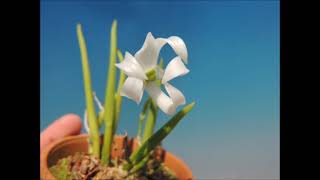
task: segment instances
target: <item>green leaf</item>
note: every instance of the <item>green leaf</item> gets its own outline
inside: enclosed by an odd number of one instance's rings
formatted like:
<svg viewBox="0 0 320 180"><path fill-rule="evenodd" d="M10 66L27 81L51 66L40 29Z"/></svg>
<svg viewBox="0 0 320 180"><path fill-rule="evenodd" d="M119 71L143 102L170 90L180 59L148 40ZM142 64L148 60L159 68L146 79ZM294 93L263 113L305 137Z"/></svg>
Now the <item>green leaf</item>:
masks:
<svg viewBox="0 0 320 180"><path fill-rule="evenodd" d="M111 151L111 147L113 138L114 110L115 102L114 104L115 98L115 89L116 73L116 69L115 65L116 61L117 45L117 22L115 19L112 24L111 32L110 49L109 69L108 70L107 82L105 100L104 108L105 116L105 124L104 141L102 151L102 155L101 160L103 164L109 164L110 160Z"/></svg>
<svg viewBox="0 0 320 180"><path fill-rule="evenodd" d="M188 114L193 108L195 104L195 102L194 102L186 106L185 106L185 107L177 113L164 125L155 133L150 137L136 150L132 153L129 159L129 163L124 166L124 169L128 170L138 163L148 155L163 139L168 136L184 116Z"/></svg>
<svg viewBox="0 0 320 180"><path fill-rule="evenodd" d="M138 171L145 166L149 159L150 155L151 154L149 154L145 156L141 161L134 165L130 171L130 174L132 174Z"/></svg>
<svg viewBox="0 0 320 180"><path fill-rule="evenodd" d="M122 100L122 96L120 95L122 88L123 85L125 81L126 76L123 71L120 70L120 74L118 84L117 91L115 95L115 110L114 123L113 131L115 134L118 124L121 110ZM117 56L120 62L124 61L123 60L123 56L120 50L118 48L117 52Z"/></svg>
<svg viewBox="0 0 320 180"><path fill-rule="evenodd" d="M92 152L95 156L99 157L100 153L99 138L99 133L98 124L96 120L96 113L95 109L91 84L90 70L88 60L87 50L85 41L80 24L77 24L77 34L80 48L82 64L83 74L84 83L84 87L86 103L86 107L88 115L88 122L90 130L90 145L93 152Z"/></svg>
<svg viewBox="0 0 320 180"><path fill-rule="evenodd" d="M104 110L103 110L101 111L100 111L97 118L98 120L99 125L99 129L100 129L104 122Z"/></svg>

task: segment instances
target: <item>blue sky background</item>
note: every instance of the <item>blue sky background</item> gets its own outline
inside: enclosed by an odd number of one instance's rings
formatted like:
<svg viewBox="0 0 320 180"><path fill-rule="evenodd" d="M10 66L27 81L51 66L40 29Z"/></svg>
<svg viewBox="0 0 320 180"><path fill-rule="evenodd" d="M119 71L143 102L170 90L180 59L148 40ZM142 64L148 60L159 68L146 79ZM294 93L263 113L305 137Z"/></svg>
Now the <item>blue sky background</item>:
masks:
<svg viewBox="0 0 320 180"><path fill-rule="evenodd" d="M128 51L133 54L141 48L147 32L152 32L155 37L168 37L172 35L177 35L184 39L189 53L189 62L188 67L191 71L188 75L173 80L172 84L184 92L188 102L197 101L194 109L164 141L165 148L184 159L191 168L197 179L230 178L259 179L279 179L279 17L279 1L253 1L175 2L148 2L144 1L132 2L118 2L84 1L80 2L68 1L41 1L41 6L41 112L41 130L61 115L68 113L75 113L82 116L84 108L84 97L80 55L76 33L76 23L81 23L87 43L93 86L99 98L103 100L105 87L109 53L109 34L112 21L115 17L118 21L118 46L123 51ZM119 132L127 131L133 137L136 133L138 115L142 107L138 106L134 102L124 98L120 123ZM161 55L165 60L165 64L175 56L171 48L167 46L161 51ZM169 117L161 113L156 127L160 127Z"/></svg>

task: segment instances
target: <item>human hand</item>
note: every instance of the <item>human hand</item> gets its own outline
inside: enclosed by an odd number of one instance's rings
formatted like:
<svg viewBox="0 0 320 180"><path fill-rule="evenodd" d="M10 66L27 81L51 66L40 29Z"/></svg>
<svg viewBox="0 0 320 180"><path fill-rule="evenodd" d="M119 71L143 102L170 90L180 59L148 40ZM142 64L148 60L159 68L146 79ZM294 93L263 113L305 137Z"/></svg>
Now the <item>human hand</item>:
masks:
<svg viewBox="0 0 320 180"><path fill-rule="evenodd" d="M67 136L80 134L80 133L82 126L81 119L78 115L72 114L68 114L63 116L56 120L43 131L40 135L40 151L46 146L52 142Z"/></svg>

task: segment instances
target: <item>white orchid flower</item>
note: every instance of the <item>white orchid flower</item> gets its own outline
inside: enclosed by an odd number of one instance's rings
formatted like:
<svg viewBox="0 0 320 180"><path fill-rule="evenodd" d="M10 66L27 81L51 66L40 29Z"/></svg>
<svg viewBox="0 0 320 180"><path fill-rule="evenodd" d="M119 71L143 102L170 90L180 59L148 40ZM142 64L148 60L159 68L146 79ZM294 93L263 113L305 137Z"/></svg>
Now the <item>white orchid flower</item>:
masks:
<svg viewBox="0 0 320 180"><path fill-rule="evenodd" d="M177 106L181 105L185 103L185 98L181 91L180 91L167 82L179 76L186 75L189 71L184 65L187 61L188 55L186 46L183 40L175 35L168 38L159 38L155 39L150 32L149 32L141 49L133 56L128 52L126 51L124 61L115 65L124 72L128 76L124 83L120 94L134 100L138 105L141 101L145 89L161 110L167 114L171 115L175 113ZM162 70L157 64L160 50L165 44L169 44L178 56L170 61L165 70ZM156 80L160 80L163 85L164 85L168 95L162 92Z"/></svg>

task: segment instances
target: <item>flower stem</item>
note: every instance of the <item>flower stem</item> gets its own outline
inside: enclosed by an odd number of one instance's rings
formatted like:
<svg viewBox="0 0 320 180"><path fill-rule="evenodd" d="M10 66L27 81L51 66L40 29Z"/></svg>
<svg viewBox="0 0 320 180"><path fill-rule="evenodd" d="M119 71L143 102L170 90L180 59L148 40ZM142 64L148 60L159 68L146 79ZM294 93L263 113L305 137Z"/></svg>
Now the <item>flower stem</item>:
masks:
<svg viewBox="0 0 320 180"><path fill-rule="evenodd" d="M113 139L114 109L115 103L114 104L115 98L115 89L116 73L116 69L115 65L116 61L117 41L117 22L115 19L112 24L111 32L110 49L110 54L109 65L106 92L104 109L105 117L105 125L104 140L102 149L101 160L103 164L107 164L108 165L110 161L111 152L111 148Z"/></svg>
<svg viewBox="0 0 320 180"><path fill-rule="evenodd" d="M140 139L141 139L142 135L142 128L144 121L146 117L146 114L149 108L150 103L152 102L152 98L150 97L149 96L143 107L143 109L140 114L139 117L138 125L137 138Z"/></svg>
<svg viewBox="0 0 320 180"><path fill-rule="evenodd" d="M96 118L96 114L94 104L93 95L92 91L91 84L90 70L88 60L87 50L84 37L82 32L81 25L77 23L77 34L80 48L82 64L83 71L84 85L85 94L88 117L88 122L90 131L89 132L89 141L90 141L89 145L93 155L97 157L101 156L100 155L100 150L99 141L100 141L99 137L99 133L98 124Z"/></svg>
<svg viewBox="0 0 320 180"><path fill-rule="evenodd" d="M148 112L148 114L144 130L144 134L143 137L142 142L144 142L153 134L155 125L156 123L158 108L153 101L151 101L150 106L149 105L150 109Z"/></svg>

